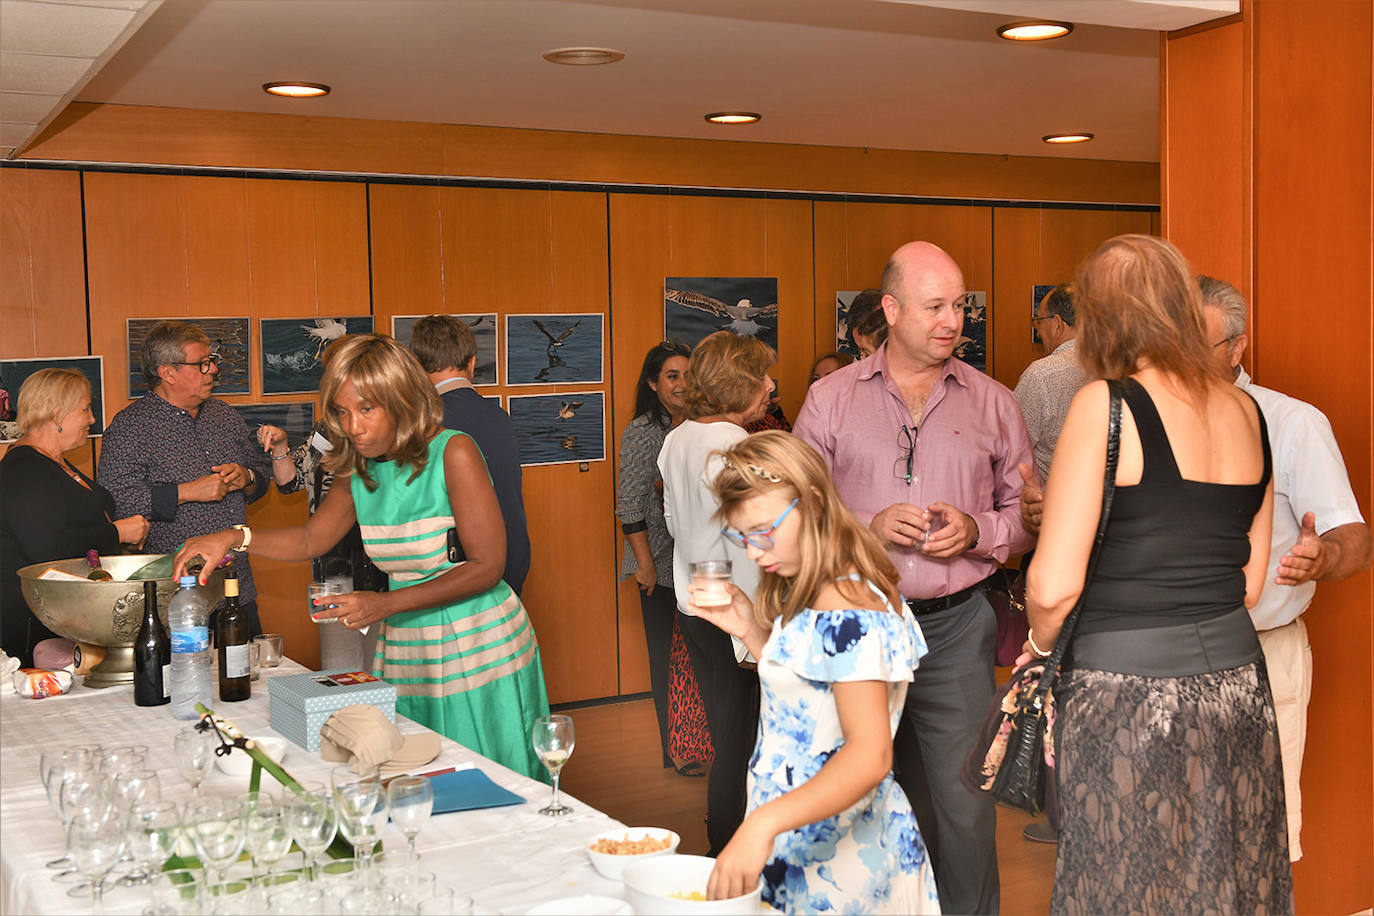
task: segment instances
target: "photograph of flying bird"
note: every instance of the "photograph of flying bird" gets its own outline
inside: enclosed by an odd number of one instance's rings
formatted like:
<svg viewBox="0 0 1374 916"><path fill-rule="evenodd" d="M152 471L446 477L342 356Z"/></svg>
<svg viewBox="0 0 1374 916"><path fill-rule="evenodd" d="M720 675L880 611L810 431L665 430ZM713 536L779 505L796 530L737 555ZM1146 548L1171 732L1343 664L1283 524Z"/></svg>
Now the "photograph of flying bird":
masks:
<svg viewBox="0 0 1374 916"><path fill-rule="evenodd" d="M317 362L325 346L348 333L347 326L343 320L332 318L315 318L312 325L301 325L301 329L307 338L318 343L313 357Z"/></svg>
<svg viewBox="0 0 1374 916"><path fill-rule="evenodd" d="M371 333L373 329L372 316L310 317L259 320L259 337L261 354L262 388L264 394L289 393L309 393L317 391L324 370L319 358L330 344L348 334Z"/></svg>
<svg viewBox="0 0 1374 916"><path fill-rule="evenodd" d="M572 419L575 415L576 410L583 406L583 401L562 401L558 411L558 415L560 419L567 420Z"/></svg>
<svg viewBox="0 0 1374 916"><path fill-rule="evenodd" d="M508 407L519 445L521 460L523 466L604 460L606 456L605 419L605 398L603 392L583 391L565 395L555 394L522 396L516 395L508 397Z"/></svg>
<svg viewBox="0 0 1374 916"><path fill-rule="evenodd" d="M722 330L757 338L776 349L779 310L776 278L665 278L664 298L665 318L665 338L692 346L711 333Z"/></svg>
<svg viewBox="0 0 1374 916"><path fill-rule="evenodd" d="M598 313L571 314L506 315L507 385L533 384L596 383L603 381L603 338L604 316Z"/></svg>
<svg viewBox="0 0 1374 916"><path fill-rule="evenodd" d="M197 317L189 319L180 316L174 320L187 320L206 333L211 341L211 352L219 354L220 360L214 382L214 395L250 394L250 319L246 317ZM147 393L147 384L141 369L141 355L143 344L152 328L164 318L127 318L126 323L126 343L129 356L129 395L131 399Z"/></svg>

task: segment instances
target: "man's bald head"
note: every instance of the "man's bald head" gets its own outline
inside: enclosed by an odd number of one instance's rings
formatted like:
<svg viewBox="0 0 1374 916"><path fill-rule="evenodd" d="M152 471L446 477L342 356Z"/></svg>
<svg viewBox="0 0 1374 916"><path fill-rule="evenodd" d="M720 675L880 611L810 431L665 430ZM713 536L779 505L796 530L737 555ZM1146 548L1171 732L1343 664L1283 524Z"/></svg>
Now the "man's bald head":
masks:
<svg viewBox="0 0 1374 916"><path fill-rule="evenodd" d="M904 289L909 278L932 279L938 283L953 277L957 285L963 285L962 272L955 261L942 249L932 243L924 241L914 241L899 247L890 257L885 267L881 285L882 293L902 301Z"/></svg>

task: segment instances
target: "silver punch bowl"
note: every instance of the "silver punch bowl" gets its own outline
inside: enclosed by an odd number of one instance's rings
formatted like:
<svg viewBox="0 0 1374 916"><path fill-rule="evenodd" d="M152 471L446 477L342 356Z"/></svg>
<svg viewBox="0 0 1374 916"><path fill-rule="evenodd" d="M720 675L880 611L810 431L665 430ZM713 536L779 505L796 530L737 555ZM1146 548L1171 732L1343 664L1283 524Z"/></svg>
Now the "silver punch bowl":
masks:
<svg viewBox="0 0 1374 916"><path fill-rule="evenodd" d="M55 634L77 641L107 647L105 658L84 677L87 687L107 687L132 683L134 666L132 648L144 614L144 580L124 581L128 576L161 555L101 556L102 567L113 576L113 581L85 580L90 567L84 558L44 562L21 568L18 572L23 596L34 614ZM166 626L168 603L178 587L176 579L168 577L151 580L157 583L159 617ZM197 586L212 609L223 600L223 570L215 570L206 586ZM81 581L38 578L51 568L83 577Z"/></svg>

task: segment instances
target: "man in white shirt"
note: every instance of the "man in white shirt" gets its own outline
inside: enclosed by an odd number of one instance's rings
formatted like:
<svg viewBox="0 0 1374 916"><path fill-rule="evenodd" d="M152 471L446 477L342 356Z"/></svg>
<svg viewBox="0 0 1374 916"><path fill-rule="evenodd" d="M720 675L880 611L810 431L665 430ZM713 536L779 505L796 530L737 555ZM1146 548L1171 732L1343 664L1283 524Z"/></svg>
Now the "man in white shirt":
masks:
<svg viewBox="0 0 1374 916"><path fill-rule="evenodd" d="M1086 380L1077 356L1075 317L1071 288L1065 283L1052 288L1037 306L1032 322L1043 342L1046 356L1032 362L1022 374L1014 391L1027 425L1034 452L1036 468L1040 481L1046 481L1053 451L1073 397Z"/></svg>
<svg viewBox="0 0 1374 916"><path fill-rule="evenodd" d="M1291 860L1302 858L1299 837L1301 822L1300 775L1312 674L1311 652L1301 615L1312 601L1317 582L1343 579L1371 565L1371 534L1359 510L1338 445L1326 416L1309 404L1254 384L1239 364L1248 340L1245 331L1247 307L1242 294L1231 284L1200 275L1209 342L1218 367L1235 374L1237 385L1254 397L1265 417L1273 459L1274 517L1268 576L1257 605L1250 610L1264 653L1276 710L1284 773Z"/></svg>

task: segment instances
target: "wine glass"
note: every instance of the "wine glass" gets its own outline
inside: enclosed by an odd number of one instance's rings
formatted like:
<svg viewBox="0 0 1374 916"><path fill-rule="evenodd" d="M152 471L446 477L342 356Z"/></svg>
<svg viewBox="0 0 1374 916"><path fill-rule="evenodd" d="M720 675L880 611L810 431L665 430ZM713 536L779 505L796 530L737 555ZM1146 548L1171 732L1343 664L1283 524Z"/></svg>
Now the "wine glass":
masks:
<svg viewBox="0 0 1374 916"><path fill-rule="evenodd" d="M126 848L135 863L135 869L118 882L121 887L151 884L153 871L160 868L175 851L180 828L180 816L175 802L154 800L136 804L129 810L126 835Z"/></svg>
<svg viewBox="0 0 1374 916"><path fill-rule="evenodd" d="M336 819L331 799L325 792L321 783L302 783L304 794L291 796L285 803L285 815L293 838L306 857L312 879L317 881L319 873L319 857L333 841L336 833Z"/></svg>
<svg viewBox="0 0 1374 916"><path fill-rule="evenodd" d="M409 851L413 856L416 852L416 839L426 820L430 817L433 806L433 787L428 777L402 776L392 779L387 788L387 799L392 823L408 839Z"/></svg>
<svg viewBox="0 0 1374 916"><path fill-rule="evenodd" d="M203 863L208 867L213 867L218 873L218 885L224 885L228 868L236 861L243 850L245 841L244 818L238 802L234 800L220 799L200 799L189 804L185 828L190 834Z"/></svg>
<svg viewBox="0 0 1374 916"><path fill-rule="evenodd" d="M64 826L68 823L68 819L62 816L60 804L60 792L65 775L69 771L90 766L90 753L88 748L70 748L62 751L44 751L40 758L40 773L50 806L58 815ZM73 866L70 856L65 855L46 863L46 867L57 870L64 874L71 874Z"/></svg>
<svg viewBox="0 0 1374 916"><path fill-rule="evenodd" d="M188 726L177 733L175 737L175 753L177 765L181 775L192 785L192 801L199 799L199 786L212 767L217 743L208 732L199 731L195 726Z"/></svg>
<svg viewBox="0 0 1374 916"><path fill-rule="evenodd" d="M572 812L572 808L561 803L560 794L560 772L575 748L575 734L572 718L562 715L551 715L536 718L532 737L533 747L540 760L548 770L552 779L552 799L549 805L539 810L540 815L551 816L562 816Z"/></svg>
<svg viewBox="0 0 1374 916"><path fill-rule="evenodd" d="M275 866L289 851L292 840L284 809L275 799L263 792L250 792L241 799L244 811L247 846L252 860L255 879L259 873L259 862L266 865L265 875L270 876Z"/></svg>
<svg viewBox="0 0 1374 916"><path fill-rule="evenodd" d="M65 769L61 775L62 780L59 789L59 815L65 828L69 828L72 822L79 816L93 817L106 814L113 808L105 782L92 766L86 765ZM76 863L69 850L68 854L72 867L55 875L53 880L60 881L75 880L71 877L77 873Z"/></svg>
<svg viewBox="0 0 1374 916"><path fill-rule="evenodd" d="M365 872L369 870L371 857L379 835L378 813L385 819L385 797L382 791L379 771L375 768L370 768L359 774L346 767L337 767L330 773L339 828L354 848L361 870Z"/></svg>
<svg viewBox="0 0 1374 916"><path fill-rule="evenodd" d="M84 809L76 814L69 825L68 850L78 870L89 882L92 907L98 911L102 905L103 880L120 856L124 840L123 820L110 806L102 810L97 808Z"/></svg>
<svg viewBox="0 0 1374 916"><path fill-rule="evenodd" d="M115 806L122 812L127 813L140 804L160 801L160 782L155 771L139 767L131 769L120 769L111 773L110 785Z"/></svg>

